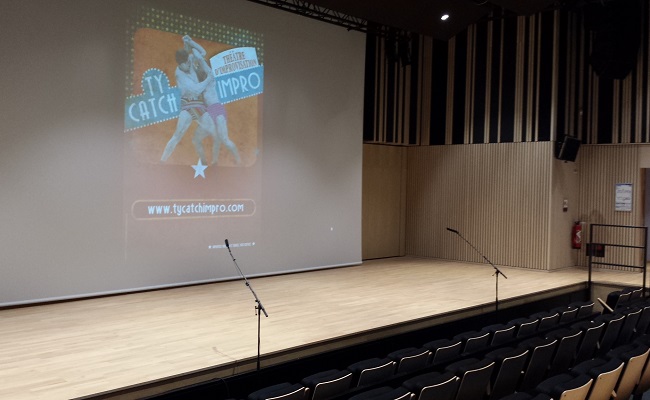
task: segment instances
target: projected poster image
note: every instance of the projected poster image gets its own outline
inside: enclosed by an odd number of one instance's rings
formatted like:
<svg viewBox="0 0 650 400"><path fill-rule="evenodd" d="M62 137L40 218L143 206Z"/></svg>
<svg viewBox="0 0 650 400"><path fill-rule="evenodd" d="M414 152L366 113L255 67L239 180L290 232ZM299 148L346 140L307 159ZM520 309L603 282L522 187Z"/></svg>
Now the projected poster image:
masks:
<svg viewBox="0 0 650 400"><path fill-rule="evenodd" d="M213 251L223 249L226 237L234 247L250 247L256 244L260 226L261 125L264 71L261 55L261 38L248 31L175 15L173 27L157 21L168 21L170 13L153 12L146 15L154 21L133 28L130 73L124 112L125 132L125 178L124 203L126 219L126 260L140 265L176 262L199 266L210 262Z"/></svg>

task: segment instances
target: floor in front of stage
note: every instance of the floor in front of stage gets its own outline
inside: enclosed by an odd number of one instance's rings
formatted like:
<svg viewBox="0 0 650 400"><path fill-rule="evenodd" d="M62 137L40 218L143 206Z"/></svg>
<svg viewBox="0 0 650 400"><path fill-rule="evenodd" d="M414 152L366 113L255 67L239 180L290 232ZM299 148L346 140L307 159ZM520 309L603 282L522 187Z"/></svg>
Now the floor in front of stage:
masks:
<svg viewBox="0 0 650 400"><path fill-rule="evenodd" d="M135 398L216 377L223 377L254 370L257 359L258 320L253 295L240 280L210 284L2 310L0 314L0 399L66 399L89 396ZM269 315L261 318L261 358L263 367L284 361L423 327L495 310L496 282L491 265L441 260L405 257L368 261L356 266L253 279L249 280ZM585 269L569 268L551 272L502 267L503 276L498 281L499 304L523 302L525 298L549 296L559 291L583 286L589 276ZM598 270L591 275L594 282L641 287L642 273Z"/></svg>

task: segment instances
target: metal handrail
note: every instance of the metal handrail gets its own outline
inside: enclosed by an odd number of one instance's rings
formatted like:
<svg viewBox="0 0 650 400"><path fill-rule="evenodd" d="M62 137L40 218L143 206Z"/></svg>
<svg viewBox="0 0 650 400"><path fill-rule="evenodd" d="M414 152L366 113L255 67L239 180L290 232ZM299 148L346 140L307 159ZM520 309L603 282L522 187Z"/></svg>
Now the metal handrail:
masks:
<svg viewBox="0 0 650 400"><path fill-rule="evenodd" d="M613 225L611 224L590 224L589 239L588 248L590 249L588 252L588 285L591 289L592 279L592 265L599 265L618 266L628 268L643 269L643 283L642 285L644 298L646 294L646 286L647 266L646 268L647 252L648 227L644 226ZM643 249L642 265L628 265L593 261L594 254L593 243L594 227L626 228L629 229L641 229L643 232L643 246L636 246L617 243L606 243L600 242L597 244L612 247L639 249Z"/></svg>

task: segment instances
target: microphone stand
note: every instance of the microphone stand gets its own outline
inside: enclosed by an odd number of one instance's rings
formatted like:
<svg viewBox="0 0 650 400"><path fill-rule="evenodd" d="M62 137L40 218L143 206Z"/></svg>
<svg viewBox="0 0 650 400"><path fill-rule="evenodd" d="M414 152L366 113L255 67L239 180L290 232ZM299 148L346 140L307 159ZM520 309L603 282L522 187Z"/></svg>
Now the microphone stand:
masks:
<svg viewBox="0 0 650 400"><path fill-rule="evenodd" d="M233 255L229 246L228 239L225 242L233 262L237 269L239 273L242 277L246 285L254 296L256 305L255 306L255 313L258 318L257 341L257 359L256 361L257 371L260 371L260 359L261 337L261 313L264 313L265 317L269 317L265 309L262 304L251 285L242 271L238 265Z"/></svg>
<svg viewBox="0 0 650 400"><path fill-rule="evenodd" d="M498 280L500 274L507 280L507 276L500 271L495 265L472 244L460 234L456 229L446 228L447 230L456 234L457 235L474 249L477 253L483 257L483 259L493 267L495 271L493 275L495 278L495 286L496 284L495 291L496 295L495 302L495 310L497 313L499 308L498 287Z"/></svg>

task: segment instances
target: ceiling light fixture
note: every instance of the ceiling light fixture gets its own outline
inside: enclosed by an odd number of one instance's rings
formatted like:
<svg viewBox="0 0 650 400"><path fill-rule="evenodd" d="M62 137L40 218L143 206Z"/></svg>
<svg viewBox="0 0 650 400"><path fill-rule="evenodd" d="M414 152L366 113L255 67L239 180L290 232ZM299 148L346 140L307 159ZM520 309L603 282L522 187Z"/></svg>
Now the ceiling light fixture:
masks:
<svg viewBox="0 0 650 400"><path fill-rule="evenodd" d="M449 14L443 14L440 19L443 21L445 21L449 18Z"/></svg>

